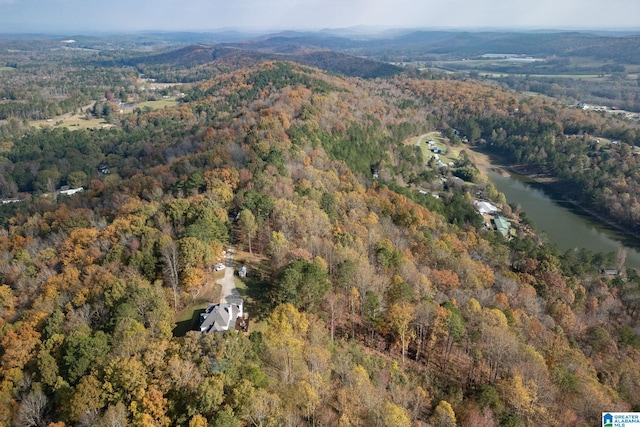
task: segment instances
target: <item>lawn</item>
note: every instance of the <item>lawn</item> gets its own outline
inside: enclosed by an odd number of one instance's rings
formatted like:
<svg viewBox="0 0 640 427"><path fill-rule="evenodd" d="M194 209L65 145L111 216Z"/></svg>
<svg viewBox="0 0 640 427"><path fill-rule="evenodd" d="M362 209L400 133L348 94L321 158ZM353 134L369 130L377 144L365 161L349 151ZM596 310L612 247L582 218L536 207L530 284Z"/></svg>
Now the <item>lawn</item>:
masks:
<svg viewBox="0 0 640 427"><path fill-rule="evenodd" d="M209 303L220 301L221 286L216 281L224 276L224 271L212 273L208 278L206 283L200 291L191 302L188 306L179 312L176 317L176 325L173 331L174 336L183 336L188 332L195 329L198 324L200 318L200 314L208 307Z"/></svg>
<svg viewBox="0 0 640 427"><path fill-rule="evenodd" d="M249 314L250 321L249 326L249 331L263 331L266 326L266 318L273 308L269 292L271 288L270 284L262 279L261 268L265 268L265 265L261 263L265 258L243 251L236 251L234 255L234 260L238 269L244 264L248 270L247 277L243 278L235 277L235 282L236 288L243 299L245 312Z"/></svg>
<svg viewBox="0 0 640 427"><path fill-rule="evenodd" d="M415 138L408 140L411 143L419 145L426 163L427 161L433 157L434 153L430 151L429 146L427 141L432 140L435 142L435 146L439 148L442 152L438 154L440 159L445 163L453 162L457 160L460 149L450 146L447 138L443 137L441 133L437 131L433 131Z"/></svg>
<svg viewBox="0 0 640 427"><path fill-rule="evenodd" d="M264 315L264 305L262 300L265 298L264 291L264 284L257 281L250 280L245 281L239 277L235 277L235 282L236 288L243 299L245 313L249 315L250 320L249 325L249 332L259 331L263 332L266 327L266 321L263 319Z"/></svg>
<svg viewBox="0 0 640 427"><path fill-rule="evenodd" d="M111 127L114 126L109 124L103 119L96 118L86 119L76 115L72 117L67 119L63 119L57 126L65 127L71 130L76 129L95 129Z"/></svg>
<svg viewBox="0 0 640 427"><path fill-rule="evenodd" d="M43 120L35 121L31 122L32 125L40 128L59 127L64 127L71 130L88 129L99 129L113 126L104 121L104 119L84 119L76 116L66 119L61 119L50 122Z"/></svg>
<svg viewBox="0 0 640 427"><path fill-rule="evenodd" d="M176 107L179 103L176 96L162 99L154 101L147 101L136 104L134 108L138 108L142 109L147 108L154 110L161 109L167 107Z"/></svg>
<svg viewBox="0 0 640 427"><path fill-rule="evenodd" d="M31 125L39 128L60 127L64 127L70 130L77 130L81 129L85 130L90 129L96 129L113 127L114 125L108 123L102 118L86 118L86 114L82 114L66 115L57 117L57 118L50 121L42 120L32 121Z"/></svg>

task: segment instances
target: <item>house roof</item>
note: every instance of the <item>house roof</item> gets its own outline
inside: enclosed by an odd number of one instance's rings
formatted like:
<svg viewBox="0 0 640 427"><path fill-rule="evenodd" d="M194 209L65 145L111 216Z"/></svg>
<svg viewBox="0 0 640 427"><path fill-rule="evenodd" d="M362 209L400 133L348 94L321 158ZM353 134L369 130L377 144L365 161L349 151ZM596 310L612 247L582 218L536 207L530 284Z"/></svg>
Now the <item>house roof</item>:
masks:
<svg viewBox="0 0 640 427"><path fill-rule="evenodd" d="M227 296L226 298L226 302L230 304L239 306L239 307L243 304L243 300L241 296L239 294L233 293L232 294Z"/></svg>
<svg viewBox="0 0 640 427"><path fill-rule="evenodd" d="M509 233L510 223L506 218L499 216L495 216L494 220L497 230L500 231L505 237Z"/></svg>
<svg viewBox="0 0 640 427"><path fill-rule="evenodd" d="M490 213L494 213L498 212L498 208L492 204L488 202L481 201L477 201L474 203L476 207L481 214Z"/></svg>
<svg viewBox="0 0 640 427"><path fill-rule="evenodd" d="M235 322L241 312L241 308L239 304L234 303L227 303L223 304L211 304L201 316L200 332L215 331L225 331L229 329L235 328ZM241 299L240 304L242 304Z"/></svg>
<svg viewBox="0 0 640 427"><path fill-rule="evenodd" d="M76 194L77 193L83 191L83 187L79 187L77 188L69 189L65 189L60 191L61 194L70 195Z"/></svg>

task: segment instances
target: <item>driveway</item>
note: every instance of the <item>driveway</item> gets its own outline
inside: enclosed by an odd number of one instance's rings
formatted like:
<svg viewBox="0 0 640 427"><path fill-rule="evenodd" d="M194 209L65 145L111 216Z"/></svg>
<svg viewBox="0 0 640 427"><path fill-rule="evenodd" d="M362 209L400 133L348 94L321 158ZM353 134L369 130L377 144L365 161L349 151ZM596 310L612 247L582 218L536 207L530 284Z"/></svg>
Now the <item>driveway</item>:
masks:
<svg viewBox="0 0 640 427"><path fill-rule="evenodd" d="M233 255L229 252L226 259L225 265L226 265L224 277L216 282L222 285L222 289L221 290L220 303L227 303L227 297L238 294L238 293L235 287L234 273L233 262Z"/></svg>

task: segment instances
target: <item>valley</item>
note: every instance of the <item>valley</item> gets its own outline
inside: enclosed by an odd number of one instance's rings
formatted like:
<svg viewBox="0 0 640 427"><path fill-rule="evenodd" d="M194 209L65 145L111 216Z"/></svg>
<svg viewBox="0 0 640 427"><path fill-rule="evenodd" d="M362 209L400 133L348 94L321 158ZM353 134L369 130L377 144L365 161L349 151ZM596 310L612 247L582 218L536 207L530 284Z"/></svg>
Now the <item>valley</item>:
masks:
<svg viewBox="0 0 640 427"><path fill-rule="evenodd" d="M25 202L0 204L0 424L39 426L273 426L278 425L497 426L596 425L605 411L640 411L640 276L635 252L564 244L570 237L593 238L566 225L578 221L537 202L530 187L526 196L566 233L558 244L530 209L509 192L511 168L545 177L545 185L611 222L636 232L640 211L640 127L631 118L577 107L573 99L636 111L636 56L618 53L638 48L632 35L405 32L378 38L291 32L253 37L198 33L73 37L78 49L66 49L69 38L0 40L0 81L0 197ZM463 69L468 59L497 51L545 59L556 54L558 61L518 61L522 73L493 70L496 58L483 58L476 69ZM588 78L572 78L584 57L593 61ZM63 186L84 191L49 197ZM238 293L220 290L222 277ZM615 93L597 91L616 80ZM397 63L420 63L426 66L400 68ZM204 328L201 314L212 316ZM245 320L246 330L231 326Z"/></svg>

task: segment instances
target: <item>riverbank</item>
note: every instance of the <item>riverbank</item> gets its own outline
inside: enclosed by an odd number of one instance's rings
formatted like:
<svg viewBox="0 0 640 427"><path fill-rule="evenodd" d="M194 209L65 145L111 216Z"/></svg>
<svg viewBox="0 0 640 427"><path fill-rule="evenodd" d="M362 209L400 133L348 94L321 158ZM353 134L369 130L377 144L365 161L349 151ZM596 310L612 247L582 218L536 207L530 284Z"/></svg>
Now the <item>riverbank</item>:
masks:
<svg viewBox="0 0 640 427"><path fill-rule="evenodd" d="M558 190L557 185L559 185L558 181L552 177L535 173L533 170L523 165L517 167L505 166L507 160L493 154L489 154L481 150L477 147L468 146L468 154L469 158L476 166L483 176L488 177L490 172L498 174L504 177L515 175L523 177L528 181L546 192L551 194L553 199L564 205L565 208L573 212L573 213L610 230L625 246L638 247L637 239L640 239L640 234L621 225L601 214L575 200L565 197L564 192ZM514 200L506 200L511 204Z"/></svg>
<svg viewBox="0 0 640 427"><path fill-rule="evenodd" d="M468 146L469 151L465 151L469 159L479 170L481 175L488 178L488 172L491 171L498 173L504 176L508 176L508 172L500 166L494 166L488 154L480 151L474 146Z"/></svg>

